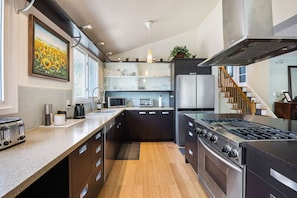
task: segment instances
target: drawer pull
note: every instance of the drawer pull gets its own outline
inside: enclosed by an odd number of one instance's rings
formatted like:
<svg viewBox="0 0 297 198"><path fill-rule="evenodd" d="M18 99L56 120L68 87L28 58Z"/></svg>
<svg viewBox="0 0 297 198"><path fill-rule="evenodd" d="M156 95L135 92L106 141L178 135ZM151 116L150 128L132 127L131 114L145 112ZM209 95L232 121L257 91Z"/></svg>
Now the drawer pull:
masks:
<svg viewBox="0 0 297 198"><path fill-rule="evenodd" d="M284 185L288 187L297 192L297 183L294 181L290 179L278 172L271 168L270 169L270 175L275 179Z"/></svg>
<svg viewBox="0 0 297 198"><path fill-rule="evenodd" d="M101 170L100 170L96 177L96 182L99 181L102 175L101 172Z"/></svg>
<svg viewBox="0 0 297 198"><path fill-rule="evenodd" d="M145 112L139 112L139 115L145 115L147 113Z"/></svg>
<svg viewBox="0 0 297 198"><path fill-rule="evenodd" d="M189 136L193 137L193 133L190 131L188 131Z"/></svg>
<svg viewBox="0 0 297 198"><path fill-rule="evenodd" d="M87 144L85 144L80 148L79 149L79 155L83 154L87 149Z"/></svg>
<svg viewBox="0 0 297 198"><path fill-rule="evenodd" d="M99 159L96 163L96 167L99 167L102 163L102 161L100 157Z"/></svg>
<svg viewBox="0 0 297 198"><path fill-rule="evenodd" d="M193 152L190 148L188 151L188 153L192 156L193 156Z"/></svg>
<svg viewBox="0 0 297 198"><path fill-rule="evenodd" d="M269 198L277 198L272 194L270 192L270 194Z"/></svg>
<svg viewBox="0 0 297 198"><path fill-rule="evenodd" d="M155 115L157 113L155 112L149 112L149 115Z"/></svg>
<svg viewBox="0 0 297 198"><path fill-rule="evenodd" d="M85 186L80 194L80 198L86 197L85 196L88 192L88 184L87 182L86 186Z"/></svg>
<svg viewBox="0 0 297 198"><path fill-rule="evenodd" d="M162 115L169 115L169 112L162 112Z"/></svg>
<svg viewBox="0 0 297 198"><path fill-rule="evenodd" d="M96 153L99 153L101 150L101 145L99 145L96 149Z"/></svg>
<svg viewBox="0 0 297 198"><path fill-rule="evenodd" d="M96 134L95 139L96 140L100 139L102 137L102 133L100 132Z"/></svg>
<svg viewBox="0 0 297 198"><path fill-rule="evenodd" d="M188 125L191 127L193 127L193 123L192 122L188 122Z"/></svg>

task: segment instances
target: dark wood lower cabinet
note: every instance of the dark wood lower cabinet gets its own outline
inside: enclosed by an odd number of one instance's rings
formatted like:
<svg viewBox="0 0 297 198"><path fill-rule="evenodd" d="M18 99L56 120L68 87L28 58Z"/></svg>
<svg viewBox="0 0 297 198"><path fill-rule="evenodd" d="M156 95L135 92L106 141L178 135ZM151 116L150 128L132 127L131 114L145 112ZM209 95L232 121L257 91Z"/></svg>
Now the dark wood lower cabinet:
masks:
<svg viewBox="0 0 297 198"><path fill-rule="evenodd" d="M185 116L184 123L179 123L184 126L185 140L185 158L186 162L191 164L192 168L194 169L197 174L198 172L198 140L197 133L195 129L195 124L194 120L184 115Z"/></svg>
<svg viewBox="0 0 297 198"><path fill-rule="evenodd" d="M65 198L70 197L69 194L69 184L68 163L68 157L64 159L51 169L35 182L28 187L28 188L16 197L21 198L26 198L39 197L46 198L61 197Z"/></svg>
<svg viewBox="0 0 297 198"><path fill-rule="evenodd" d="M275 102L274 104L275 109L275 113L277 117L282 118L293 120L297 120L297 102L286 102L288 103L280 102Z"/></svg>
<svg viewBox="0 0 297 198"><path fill-rule="evenodd" d="M127 139L131 141L173 141L173 110L164 111L166 110L129 110L126 111L127 121L127 126L126 131Z"/></svg>

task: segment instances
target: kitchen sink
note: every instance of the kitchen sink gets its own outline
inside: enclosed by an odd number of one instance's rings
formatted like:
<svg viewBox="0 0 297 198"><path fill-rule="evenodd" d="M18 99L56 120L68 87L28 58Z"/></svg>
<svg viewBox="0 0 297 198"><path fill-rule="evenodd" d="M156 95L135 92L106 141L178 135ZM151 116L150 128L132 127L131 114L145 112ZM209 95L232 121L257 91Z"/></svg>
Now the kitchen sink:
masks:
<svg viewBox="0 0 297 198"><path fill-rule="evenodd" d="M113 114L118 111L114 109L102 109L104 110L99 110L93 113L104 114Z"/></svg>

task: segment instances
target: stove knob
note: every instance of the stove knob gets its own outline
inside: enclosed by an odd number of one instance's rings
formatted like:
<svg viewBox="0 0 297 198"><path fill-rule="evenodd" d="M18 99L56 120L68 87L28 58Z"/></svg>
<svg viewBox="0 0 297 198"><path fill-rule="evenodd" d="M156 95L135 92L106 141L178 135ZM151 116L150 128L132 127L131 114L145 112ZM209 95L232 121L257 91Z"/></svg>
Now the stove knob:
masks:
<svg viewBox="0 0 297 198"><path fill-rule="evenodd" d="M231 146L228 144L226 145L222 148L222 152L227 153L229 153L231 150Z"/></svg>
<svg viewBox="0 0 297 198"><path fill-rule="evenodd" d="M228 156L232 158L236 158L234 159L238 158L238 151L239 150L233 149L229 152Z"/></svg>
<svg viewBox="0 0 297 198"><path fill-rule="evenodd" d="M214 135L212 137L211 135L210 141L213 143L217 143L218 141L218 136Z"/></svg>
<svg viewBox="0 0 297 198"><path fill-rule="evenodd" d="M204 129L202 131L202 136L205 136L205 138L207 134L207 130L205 129Z"/></svg>
<svg viewBox="0 0 297 198"><path fill-rule="evenodd" d="M11 143L8 141L4 141L3 144L5 146L9 145Z"/></svg>
<svg viewBox="0 0 297 198"><path fill-rule="evenodd" d="M196 130L196 131L198 135L202 134L202 129L197 127Z"/></svg>
<svg viewBox="0 0 297 198"><path fill-rule="evenodd" d="M210 133L209 131L206 136L208 138L206 139L211 139L212 135L211 131Z"/></svg>

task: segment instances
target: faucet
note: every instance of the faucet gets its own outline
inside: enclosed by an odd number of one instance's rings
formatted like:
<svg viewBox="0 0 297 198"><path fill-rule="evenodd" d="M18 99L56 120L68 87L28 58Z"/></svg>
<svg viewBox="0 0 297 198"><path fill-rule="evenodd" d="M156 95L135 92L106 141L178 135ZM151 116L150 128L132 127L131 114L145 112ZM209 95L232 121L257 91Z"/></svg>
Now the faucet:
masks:
<svg viewBox="0 0 297 198"><path fill-rule="evenodd" d="M98 93L99 97L98 101L99 99L100 101L102 97L102 99L101 104L105 104L105 89L104 88L96 87L92 90L92 100L91 111L94 112L96 108L95 108L94 93L96 89L100 90L98 91L103 90L103 95L104 96L100 97L100 92Z"/></svg>

